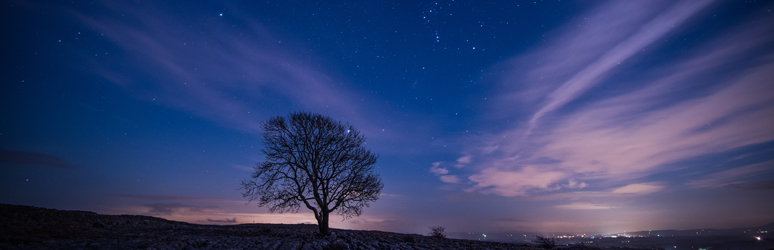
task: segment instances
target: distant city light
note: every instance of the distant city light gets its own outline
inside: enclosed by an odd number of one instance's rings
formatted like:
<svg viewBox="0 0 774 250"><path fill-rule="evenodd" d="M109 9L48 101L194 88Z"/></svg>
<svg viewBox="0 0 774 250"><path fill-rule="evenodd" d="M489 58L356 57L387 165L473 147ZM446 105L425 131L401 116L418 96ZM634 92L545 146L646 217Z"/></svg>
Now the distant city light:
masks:
<svg viewBox="0 0 774 250"><path fill-rule="evenodd" d="M762 239L760 238L762 237L758 236L753 237L755 238L759 241Z"/></svg>

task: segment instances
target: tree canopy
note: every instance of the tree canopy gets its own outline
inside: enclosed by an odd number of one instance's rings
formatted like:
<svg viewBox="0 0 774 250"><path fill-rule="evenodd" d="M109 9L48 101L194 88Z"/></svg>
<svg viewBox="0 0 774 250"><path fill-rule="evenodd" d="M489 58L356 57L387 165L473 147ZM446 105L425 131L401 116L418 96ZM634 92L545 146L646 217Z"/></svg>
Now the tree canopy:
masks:
<svg viewBox="0 0 774 250"><path fill-rule="evenodd" d="M364 207L377 200L383 186L379 177L374 171L378 156L363 147L366 138L352 126L343 124L323 115L301 112L294 112L287 118L279 116L271 118L263 124L263 134L264 146L261 151L265 156L265 160L257 164L251 179L242 181L243 196L251 201L258 201L258 206L268 206L271 212L297 212L302 206L312 211L322 234L329 234L329 214L334 211L345 219L361 215Z"/></svg>

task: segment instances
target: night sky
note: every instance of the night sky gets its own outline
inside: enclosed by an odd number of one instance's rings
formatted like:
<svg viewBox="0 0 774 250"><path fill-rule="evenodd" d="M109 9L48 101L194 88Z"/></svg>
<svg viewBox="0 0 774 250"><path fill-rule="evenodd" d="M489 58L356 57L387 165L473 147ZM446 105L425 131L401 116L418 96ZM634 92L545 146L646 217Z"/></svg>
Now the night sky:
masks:
<svg viewBox="0 0 774 250"><path fill-rule="evenodd" d="M331 227L427 234L429 226L441 225L451 232L512 230L610 233L639 230L748 227L774 223L774 3L765 1L364 1L10 1L0 7L2 78L0 89L0 202L112 214L139 214L204 224L263 223L315 223L311 212L273 214L242 197L239 185L262 159L260 122L295 111L317 112L358 128L367 138L365 146L380 156L376 169L384 184L383 193L360 217L347 220L332 216Z"/></svg>

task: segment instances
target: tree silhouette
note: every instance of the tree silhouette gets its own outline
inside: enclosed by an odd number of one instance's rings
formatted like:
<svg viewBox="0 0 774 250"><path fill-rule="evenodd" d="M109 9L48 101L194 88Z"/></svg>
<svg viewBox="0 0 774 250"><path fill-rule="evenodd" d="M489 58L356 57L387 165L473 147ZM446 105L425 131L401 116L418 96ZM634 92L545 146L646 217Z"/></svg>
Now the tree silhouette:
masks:
<svg viewBox="0 0 774 250"><path fill-rule="evenodd" d="M363 207L367 207L369 202L376 201L383 186L378 175L372 172L378 157L362 146L366 139L354 127L337 122L326 116L301 112L294 112L287 118L275 116L263 124L264 147L261 151L266 157L265 161L258 163L249 181L242 181L243 197L249 197L250 202L257 200L259 206L269 206L270 212L297 212L302 205L313 211L321 234L329 235L329 214L335 211L345 219L361 215Z"/></svg>
<svg viewBox="0 0 774 250"><path fill-rule="evenodd" d="M539 235L536 235L535 238L536 238L535 242L537 243L537 246L546 249L552 249L556 247L556 240L552 238L548 237L544 237Z"/></svg>
<svg viewBox="0 0 774 250"><path fill-rule="evenodd" d="M445 227L439 226L432 226L428 229L430 229L430 236L438 238L446 238Z"/></svg>

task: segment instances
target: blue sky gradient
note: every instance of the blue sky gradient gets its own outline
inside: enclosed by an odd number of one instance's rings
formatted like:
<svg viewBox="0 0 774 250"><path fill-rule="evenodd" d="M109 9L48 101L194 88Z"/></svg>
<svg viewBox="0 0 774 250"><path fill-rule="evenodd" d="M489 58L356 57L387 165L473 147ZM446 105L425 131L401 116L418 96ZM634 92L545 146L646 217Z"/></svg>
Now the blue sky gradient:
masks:
<svg viewBox="0 0 774 250"><path fill-rule="evenodd" d="M261 160L260 122L295 111L317 112L357 127L368 139L365 146L381 156L376 168L385 185L382 196L358 218L332 221L332 227L426 234L428 226L443 225L450 231L509 231L613 232L658 229L724 228L762 225L774 221L774 173L774 20L771 2L689 1L446 1L265 1L106 2L14 1L3 3L3 77L0 98L0 202L116 214L140 214L198 223L314 223L311 213L272 214L241 197L238 183L249 177L254 165Z"/></svg>

